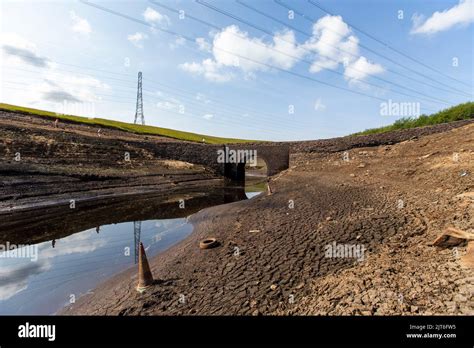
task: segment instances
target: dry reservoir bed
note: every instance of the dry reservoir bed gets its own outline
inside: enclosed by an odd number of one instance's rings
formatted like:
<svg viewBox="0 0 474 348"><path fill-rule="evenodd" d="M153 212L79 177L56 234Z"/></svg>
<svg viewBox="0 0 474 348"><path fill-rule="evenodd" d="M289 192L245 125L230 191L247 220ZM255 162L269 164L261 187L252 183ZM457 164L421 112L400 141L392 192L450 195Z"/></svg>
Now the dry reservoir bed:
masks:
<svg viewBox="0 0 474 348"><path fill-rule="evenodd" d="M472 249L464 239L454 245L436 247L431 244L446 228L453 227L473 235L474 150L474 125L468 125L441 133L413 138L397 144L349 149L345 151L324 153L295 152L291 159L291 168L271 179L273 194L257 196L251 200L206 209L191 218L195 226L193 233L180 243L149 261L157 283L142 295L136 291L136 269L131 269L106 282L63 312L69 314L143 315L232 314L260 315L279 314L365 315L420 314L473 314L473 282ZM351 255L327 254L328 245L363 246L363 259ZM214 236L220 243L219 247L207 250L198 249L199 240Z"/></svg>

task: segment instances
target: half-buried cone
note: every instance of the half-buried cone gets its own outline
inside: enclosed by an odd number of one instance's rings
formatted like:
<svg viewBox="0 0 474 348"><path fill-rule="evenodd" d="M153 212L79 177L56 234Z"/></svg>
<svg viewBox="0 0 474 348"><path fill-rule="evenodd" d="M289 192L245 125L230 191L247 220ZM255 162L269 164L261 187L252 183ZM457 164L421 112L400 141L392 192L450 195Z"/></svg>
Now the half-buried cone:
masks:
<svg viewBox="0 0 474 348"><path fill-rule="evenodd" d="M142 243L140 243L139 248L139 259L138 276L138 280L137 291L142 292L146 290L150 286L153 284L153 277L151 272L144 248Z"/></svg>
<svg viewBox="0 0 474 348"><path fill-rule="evenodd" d="M271 187L270 184L270 180L268 180L267 183L267 193L268 195L272 195L273 192Z"/></svg>

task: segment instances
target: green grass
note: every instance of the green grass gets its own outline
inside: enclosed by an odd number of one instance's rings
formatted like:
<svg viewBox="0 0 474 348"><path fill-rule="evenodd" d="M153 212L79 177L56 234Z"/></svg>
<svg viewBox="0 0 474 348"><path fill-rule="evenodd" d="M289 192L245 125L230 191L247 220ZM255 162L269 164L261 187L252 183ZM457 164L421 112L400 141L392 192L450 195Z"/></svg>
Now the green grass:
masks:
<svg viewBox="0 0 474 348"><path fill-rule="evenodd" d="M188 132L152 126L134 124L99 118L89 118L85 117L61 114L57 114L53 112L18 106L8 104L0 103L0 110L15 111L36 115L53 119L58 119L76 123L93 125L117 129L138 134L151 135L157 135L186 141L201 142L204 138L206 143L213 144L239 143L252 142L258 142L253 140L248 140L229 138L223 138Z"/></svg>
<svg viewBox="0 0 474 348"><path fill-rule="evenodd" d="M366 135L380 133L397 130L411 128L433 125L474 118L474 102L468 102L441 111L431 115L422 115L415 118L411 117L402 118L396 121L391 125L383 127L370 129L353 134L354 135Z"/></svg>
<svg viewBox="0 0 474 348"><path fill-rule="evenodd" d="M187 132L152 126L140 125L99 118L90 118L78 116L59 114L53 112L24 107L0 103L0 110L17 111L37 115L54 119L58 119L76 123L87 124L117 129L138 134L151 135L157 135L186 141L201 142L204 138L206 143L213 144L259 142L254 140L249 140L217 137ZM474 102L468 102L441 111L431 115L422 115L416 118L402 118L396 121L392 124L384 127L369 129L351 135L365 135L374 134L403 129L419 127L444 123L461 120L474 119Z"/></svg>

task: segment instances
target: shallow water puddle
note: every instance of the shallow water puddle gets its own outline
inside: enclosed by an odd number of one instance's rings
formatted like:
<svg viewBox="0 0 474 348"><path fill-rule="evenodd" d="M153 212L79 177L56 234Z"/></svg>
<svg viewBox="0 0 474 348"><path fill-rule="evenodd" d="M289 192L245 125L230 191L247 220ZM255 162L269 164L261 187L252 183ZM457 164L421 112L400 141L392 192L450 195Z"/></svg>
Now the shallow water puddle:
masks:
<svg viewBox="0 0 474 348"><path fill-rule="evenodd" d="M80 232L61 239L36 244L37 250L37 260L30 258L7 258L1 259L0 284L0 313L5 314L51 314L96 286L100 282L114 274L135 264L134 239L134 222L127 222L111 225L101 226L98 232L95 228ZM186 217L175 219L141 221L140 239L147 247L148 256L156 255L187 236L192 230L192 225L186 222Z"/></svg>
<svg viewBox="0 0 474 348"><path fill-rule="evenodd" d="M76 231L69 226L64 229L53 228L52 233L46 233L45 241L36 243L22 242L14 245L25 245L15 250L17 255L0 253L0 314L53 314L72 302L115 274L134 266L136 262L135 244L140 240L146 246L147 257L152 257L162 252L183 239L192 232L192 225L186 221L188 216L206 207L254 197L261 192L247 191L238 194L220 193L202 194L195 202L188 214L170 212L169 206L153 201L128 202L125 208L121 205L116 215L104 216L103 211L96 210L88 211L84 222L70 222L77 226L84 226L88 224L87 217L91 220L88 225L93 227ZM135 219L134 210L145 205L153 207L153 203L158 205L152 211L169 209L165 214L150 214L150 219ZM39 229L42 233L50 231L41 225ZM156 219L157 215L171 218ZM64 216L64 221L73 221ZM182 215L174 219L173 215ZM173 208L177 203L172 201ZM111 219L118 223L110 223Z"/></svg>

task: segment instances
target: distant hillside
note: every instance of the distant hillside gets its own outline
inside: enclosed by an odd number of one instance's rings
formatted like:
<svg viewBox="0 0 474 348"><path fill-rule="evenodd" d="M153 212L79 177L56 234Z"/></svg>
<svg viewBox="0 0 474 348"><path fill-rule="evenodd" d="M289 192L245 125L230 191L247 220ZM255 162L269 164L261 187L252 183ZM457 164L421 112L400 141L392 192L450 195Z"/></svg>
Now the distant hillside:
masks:
<svg viewBox="0 0 474 348"><path fill-rule="evenodd" d="M468 102L441 111L431 115L422 115L418 117L412 117L402 118L396 121L391 125L383 127L370 129L353 134L354 135L364 135L380 133L396 130L419 127L444 123L461 120L472 119L474 118L474 102Z"/></svg>
<svg viewBox="0 0 474 348"><path fill-rule="evenodd" d="M157 135L181 140L197 142L203 142L204 138L205 143L214 144L236 143L253 142L258 142L253 140L248 140L229 138L223 138L188 132L152 126L134 124L106 119L96 118L91 118L71 115L57 114L53 112L18 106L2 103L0 103L0 110L13 111L26 113L45 117L64 120L72 122L115 128L122 130L139 134Z"/></svg>

